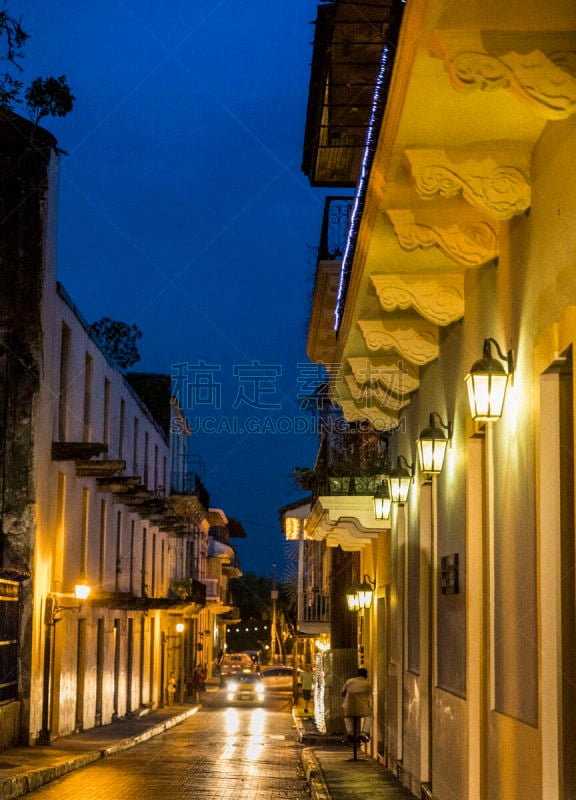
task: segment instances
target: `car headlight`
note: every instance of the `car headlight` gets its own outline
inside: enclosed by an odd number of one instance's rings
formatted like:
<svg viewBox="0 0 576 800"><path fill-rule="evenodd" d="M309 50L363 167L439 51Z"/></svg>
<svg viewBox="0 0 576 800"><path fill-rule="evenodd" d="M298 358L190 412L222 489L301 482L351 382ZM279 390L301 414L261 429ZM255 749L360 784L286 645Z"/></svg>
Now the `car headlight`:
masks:
<svg viewBox="0 0 576 800"><path fill-rule="evenodd" d="M234 692L237 690L238 686L237 682L233 681L229 681L227 684L227 688L229 692Z"/></svg>
<svg viewBox="0 0 576 800"><path fill-rule="evenodd" d="M262 694L265 692L265 688L264 684L260 683L255 686L257 693Z"/></svg>

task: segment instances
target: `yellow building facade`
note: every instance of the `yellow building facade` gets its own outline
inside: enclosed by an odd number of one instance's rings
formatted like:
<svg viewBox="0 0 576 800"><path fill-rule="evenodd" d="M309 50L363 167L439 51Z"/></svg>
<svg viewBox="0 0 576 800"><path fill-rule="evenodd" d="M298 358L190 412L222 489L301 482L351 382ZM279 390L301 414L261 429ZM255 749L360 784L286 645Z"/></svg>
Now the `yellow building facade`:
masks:
<svg viewBox="0 0 576 800"><path fill-rule="evenodd" d="M574 185L576 138L576 7L560 0L498 3L477 1L409 0L405 3L363 3L364 24L371 28L370 11L388 11L397 23L380 24L382 44L361 164L350 171L357 189L343 257L319 261L308 343L310 359L339 367L332 394L347 419L390 432L390 470L401 455L415 472L406 504L394 504L390 520L376 535L358 541L362 573L375 580L376 602L363 614L366 660L372 678L375 719L371 753L392 768L416 796L465 800L563 799L576 796L576 628L573 339L576 332L576 193ZM513 369L501 419L495 422L474 422L468 405L465 378L488 341L504 372ZM421 471L415 444L433 412L452 429L442 473L432 476ZM306 166L313 185L345 186L341 176L332 183L320 167L336 154L336 141L323 140ZM332 42L343 36L342 3L333 3ZM326 134L335 118L326 93L321 128ZM354 523L349 508L342 528L364 530L359 510ZM350 544L350 535L333 534L328 545Z"/></svg>

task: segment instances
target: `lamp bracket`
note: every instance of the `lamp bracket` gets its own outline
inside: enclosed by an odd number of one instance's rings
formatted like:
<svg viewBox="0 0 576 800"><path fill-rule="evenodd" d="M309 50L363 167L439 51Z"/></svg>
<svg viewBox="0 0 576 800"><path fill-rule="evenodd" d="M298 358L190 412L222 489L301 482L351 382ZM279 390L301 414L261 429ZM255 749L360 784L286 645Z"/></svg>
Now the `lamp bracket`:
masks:
<svg viewBox="0 0 576 800"><path fill-rule="evenodd" d="M59 621L61 621L58 614L64 611L76 611L80 613L82 606L82 601L77 605L61 605L57 604L55 595L48 595L46 599L46 604L44 618L45 625L54 625Z"/></svg>
<svg viewBox="0 0 576 800"><path fill-rule="evenodd" d="M491 349L491 343L495 346L497 352L500 358L506 362L508 374L512 382L515 367L514 358L514 354L512 350L508 350L506 354L503 352L497 341L494 338L490 337L484 340L483 353L484 358L490 359L492 358Z"/></svg>
<svg viewBox="0 0 576 800"><path fill-rule="evenodd" d="M399 468L403 463L406 469L410 472L410 476L414 478L415 471L415 467L414 463L409 463L404 455L399 455L397 458L397 464Z"/></svg>
<svg viewBox="0 0 576 800"><path fill-rule="evenodd" d="M452 420L448 419L446 423L444 423L439 413L435 411L430 413L429 420L429 424L432 429L434 426L434 420L436 419L441 428L447 431L447 439L451 441L453 434L453 424Z"/></svg>

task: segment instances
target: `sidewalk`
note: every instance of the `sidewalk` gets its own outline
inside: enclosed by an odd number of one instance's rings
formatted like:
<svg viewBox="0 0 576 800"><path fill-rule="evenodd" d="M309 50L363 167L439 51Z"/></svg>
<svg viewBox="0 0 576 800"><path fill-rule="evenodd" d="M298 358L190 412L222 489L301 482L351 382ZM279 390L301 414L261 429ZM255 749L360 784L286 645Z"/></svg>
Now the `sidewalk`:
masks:
<svg viewBox="0 0 576 800"><path fill-rule="evenodd" d="M126 749L157 735L182 722L200 709L200 705L174 705L139 717L127 719L56 740L49 746L16 747L0 752L0 800L11 800L22 796L67 773ZM395 777L377 762L367 756L361 746L357 752L357 761L353 757L353 749L342 744L340 736L328 736L319 734L312 719L303 716L301 708L293 707L293 718L298 739L303 744L302 759L305 773L314 800L414 800L413 796L401 787Z"/></svg>
<svg viewBox="0 0 576 800"><path fill-rule="evenodd" d="M310 787L313 800L383 800L414 800L414 796L400 784L396 777L378 762L367 755L363 746L358 747L355 761L353 748L342 744L342 737L319 734L313 721L304 715L299 707L294 707L293 716L299 739L305 747L301 754L305 775Z"/></svg>
<svg viewBox="0 0 576 800"><path fill-rule="evenodd" d="M133 746L167 730L197 712L200 706L182 706L174 705L163 709L159 709L143 716L127 719L56 740L48 746L15 747L0 752L0 800L9 800L20 797L65 774Z"/></svg>

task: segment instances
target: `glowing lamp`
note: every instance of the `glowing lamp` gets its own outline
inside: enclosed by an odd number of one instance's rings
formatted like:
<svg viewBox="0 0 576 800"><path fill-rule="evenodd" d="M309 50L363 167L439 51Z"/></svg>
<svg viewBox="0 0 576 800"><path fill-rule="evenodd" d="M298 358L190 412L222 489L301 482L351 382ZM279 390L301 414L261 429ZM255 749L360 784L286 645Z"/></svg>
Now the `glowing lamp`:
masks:
<svg viewBox="0 0 576 800"><path fill-rule="evenodd" d="M389 519L391 510L391 499L388 478L386 478L377 488L373 498L374 512L375 519L380 520L385 520Z"/></svg>
<svg viewBox="0 0 576 800"><path fill-rule="evenodd" d="M359 609L358 586L352 586L347 590L346 595L347 606L349 611L358 611Z"/></svg>
<svg viewBox="0 0 576 800"><path fill-rule="evenodd" d="M81 600L86 600L90 593L90 586L84 582L79 584L75 585L75 598Z"/></svg>
<svg viewBox="0 0 576 800"><path fill-rule="evenodd" d="M413 475L413 466L407 462L404 456L398 456L396 468L389 473L389 479L391 498L392 502L397 503L405 503L407 499Z"/></svg>
<svg viewBox="0 0 576 800"><path fill-rule="evenodd" d="M468 392L468 397L471 414L474 420L491 422L499 420L502 414L508 381L513 379L514 365L513 353L510 349L505 356L498 344L494 339L489 338L484 340L483 351L483 357L474 363L465 379ZM503 366L501 362L492 357L491 345L494 344L500 358L506 361L507 371Z"/></svg>
<svg viewBox="0 0 576 800"><path fill-rule="evenodd" d="M422 472L430 474L439 474L442 470L447 447L452 437L452 423L449 421L445 424L436 412L431 412L429 420L429 426L422 431L419 438L416 443L418 452L420 468ZM447 432L447 437L444 433L444 428ZM438 423L434 422L437 417Z"/></svg>

